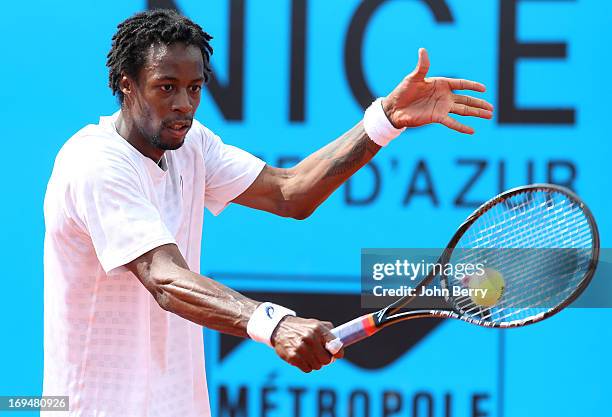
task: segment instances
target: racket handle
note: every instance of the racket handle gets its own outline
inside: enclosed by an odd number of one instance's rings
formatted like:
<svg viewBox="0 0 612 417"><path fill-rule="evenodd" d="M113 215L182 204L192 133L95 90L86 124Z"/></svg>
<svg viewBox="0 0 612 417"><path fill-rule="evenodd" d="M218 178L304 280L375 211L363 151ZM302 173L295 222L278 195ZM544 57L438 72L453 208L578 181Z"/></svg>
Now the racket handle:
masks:
<svg viewBox="0 0 612 417"><path fill-rule="evenodd" d="M330 342L327 342L326 347L329 352L333 354L340 350L340 348L349 346L374 334L379 329L374 325L373 314L367 314L365 315L354 319L331 330L331 333L335 335L337 339ZM342 341L342 346L337 341L337 340Z"/></svg>

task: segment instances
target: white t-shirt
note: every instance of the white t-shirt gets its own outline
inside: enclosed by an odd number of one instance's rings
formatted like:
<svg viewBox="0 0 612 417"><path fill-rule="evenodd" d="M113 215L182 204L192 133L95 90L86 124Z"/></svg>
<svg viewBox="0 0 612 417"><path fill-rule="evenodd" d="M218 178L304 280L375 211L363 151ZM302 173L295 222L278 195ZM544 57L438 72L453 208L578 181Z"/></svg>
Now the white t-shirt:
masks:
<svg viewBox="0 0 612 417"><path fill-rule="evenodd" d="M123 266L153 248L170 243L176 243L192 271L199 272L204 206L216 214L251 185L264 166L263 161L237 148L225 144L195 119L181 149L166 152L161 163L164 169L135 149L115 131L114 124L118 113L80 130L60 149L46 192L44 207L46 231L44 249L44 395L69 395L70 413L42 412L42 416L134 417L209 416L210 412L204 368L204 352L201 326L163 310L136 277Z"/></svg>

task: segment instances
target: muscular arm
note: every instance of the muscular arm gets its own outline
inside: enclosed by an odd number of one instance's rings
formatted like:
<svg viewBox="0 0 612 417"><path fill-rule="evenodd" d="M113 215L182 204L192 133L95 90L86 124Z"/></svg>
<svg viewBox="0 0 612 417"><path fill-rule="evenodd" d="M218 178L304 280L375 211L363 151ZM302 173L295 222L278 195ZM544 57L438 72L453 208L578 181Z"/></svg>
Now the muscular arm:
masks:
<svg viewBox="0 0 612 417"><path fill-rule="evenodd" d="M160 246L146 253L125 266L134 274L153 296L162 308L200 325L225 333L241 337L249 337L246 330L249 319L260 303L245 296L214 280L190 271L186 262L176 245L170 244ZM278 325L272 337L272 344L276 352L282 359L306 372L319 369L331 361L331 355L325 350L325 343L335 338L330 332L333 323L297 317L287 316ZM343 350L334 356L343 357Z"/></svg>
<svg viewBox="0 0 612 417"><path fill-rule="evenodd" d="M380 146L370 140L364 130L361 121L337 139L309 156L294 167L289 169L282 169L266 166L254 183L241 195L234 200L235 203L267 211L287 217L302 219L308 217L321 203L353 174L371 160L376 153L380 150Z"/></svg>
<svg viewBox="0 0 612 417"><path fill-rule="evenodd" d="M214 280L190 271L184 259L176 245L169 244L161 246L150 251L126 265L129 270L135 274L164 310L170 311L192 322L226 333L247 338L246 327L249 319L259 303Z"/></svg>
<svg viewBox="0 0 612 417"><path fill-rule="evenodd" d="M362 123L359 123L335 141L310 156L293 168L289 169L280 169L266 166L254 183L241 195L233 201L237 203L288 217L303 219L309 215L336 189L354 173L369 161L381 148L366 136ZM486 86L469 80L436 77L426 78L429 67L429 59L425 49L420 49L418 62L414 71L405 77L390 94L385 97L382 104L388 120L397 128L416 127L432 123L439 123L461 133L472 134L474 130L449 116L450 113L454 114L488 119L492 117L493 106L484 100L465 95L455 94L454 90L468 90L484 92Z"/></svg>

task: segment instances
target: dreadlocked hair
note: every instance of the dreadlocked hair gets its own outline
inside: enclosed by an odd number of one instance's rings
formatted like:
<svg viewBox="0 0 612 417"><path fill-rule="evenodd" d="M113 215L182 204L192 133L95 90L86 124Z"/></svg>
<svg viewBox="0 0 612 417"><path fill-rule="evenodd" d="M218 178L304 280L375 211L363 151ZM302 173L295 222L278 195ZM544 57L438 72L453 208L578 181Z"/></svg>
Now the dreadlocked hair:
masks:
<svg viewBox="0 0 612 417"><path fill-rule="evenodd" d="M138 73L145 63L151 45L160 44L170 45L176 43L182 43L198 47L202 53L204 64L204 79L207 83L211 74L210 57L213 51L209 41L213 38L197 24L173 10L165 9L156 9L139 13L125 20L117 26L117 31L113 37L111 49L107 56L106 65L109 69L109 86L114 94L118 97L120 103L123 103L124 96L120 89L120 81L123 73L133 78L137 77Z"/></svg>

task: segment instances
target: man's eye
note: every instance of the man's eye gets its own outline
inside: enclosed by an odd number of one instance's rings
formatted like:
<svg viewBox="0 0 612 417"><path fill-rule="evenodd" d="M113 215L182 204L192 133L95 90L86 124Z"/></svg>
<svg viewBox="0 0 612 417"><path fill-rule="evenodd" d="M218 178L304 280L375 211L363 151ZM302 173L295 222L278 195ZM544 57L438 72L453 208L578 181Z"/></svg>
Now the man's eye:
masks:
<svg viewBox="0 0 612 417"><path fill-rule="evenodd" d="M191 87L191 91L195 93L201 91L202 86L200 85L194 85L192 86Z"/></svg>
<svg viewBox="0 0 612 417"><path fill-rule="evenodd" d="M173 88L173 86L171 85L162 85L160 88L163 90L161 91L167 92L171 91Z"/></svg>

